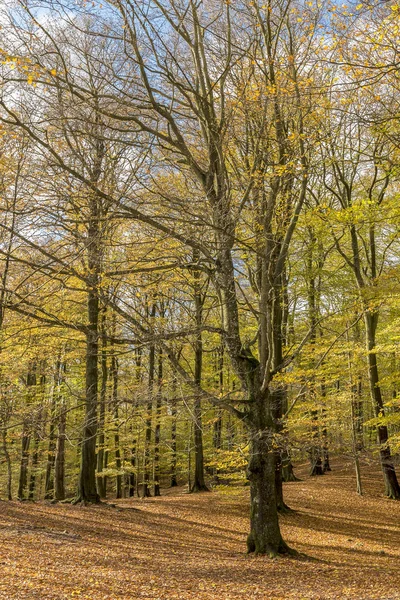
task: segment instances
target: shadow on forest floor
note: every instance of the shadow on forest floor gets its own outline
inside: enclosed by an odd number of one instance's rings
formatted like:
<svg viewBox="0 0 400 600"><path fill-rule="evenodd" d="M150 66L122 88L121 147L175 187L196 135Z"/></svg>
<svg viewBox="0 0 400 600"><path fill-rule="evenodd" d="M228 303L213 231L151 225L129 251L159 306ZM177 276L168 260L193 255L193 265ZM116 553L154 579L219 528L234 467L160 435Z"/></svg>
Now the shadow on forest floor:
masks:
<svg viewBox="0 0 400 600"><path fill-rule="evenodd" d="M383 498L380 470L370 467L364 469L366 496L361 498L355 493L353 472L343 461L333 461L333 472L318 478L308 478L304 468L298 470L302 480L285 485L285 499L296 512L281 517L283 535L288 544L300 552L297 557L273 560L245 555L249 507L248 488L220 489L211 494L185 494L183 488L167 489L161 498L110 500L116 507L85 507L63 504L2 502L0 509L0 600L64 600L68 598L83 598L87 600L181 599L218 600L251 600L321 599L400 600L400 504Z"/></svg>

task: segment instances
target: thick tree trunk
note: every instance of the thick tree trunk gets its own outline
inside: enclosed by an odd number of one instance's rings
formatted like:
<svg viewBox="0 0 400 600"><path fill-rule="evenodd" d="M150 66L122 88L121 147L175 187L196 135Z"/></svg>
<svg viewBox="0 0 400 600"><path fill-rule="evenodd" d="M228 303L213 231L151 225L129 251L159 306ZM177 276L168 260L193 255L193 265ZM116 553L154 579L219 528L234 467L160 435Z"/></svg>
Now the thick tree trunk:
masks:
<svg viewBox="0 0 400 600"><path fill-rule="evenodd" d="M368 360L368 368L370 388L373 405L376 417L385 417L385 410L379 382L379 376L377 360L375 336L378 319L378 313L367 310L365 313L365 321L367 342ZM380 458L385 486L385 492L388 497L392 499L400 500L400 487L398 482L390 449L388 442L388 430L386 425L379 425L377 429L378 436L378 440L380 447Z"/></svg>
<svg viewBox="0 0 400 600"><path fill-rule="evenodd" d="M88 308L90 328L87 334L86 347L86 382L85 415L81 448L81 461L79 478L78 497L78 501L95 503L99 502L99 496L96 485L96 462L97 405L98 389L98 334L97 330L98 314L98 300L97 295L93 292L89 290L88 297Z"/></svg>
<svg viewBox="0 0 400 600"><path fill-rule="evenodd" d="M250 531L247 541L248 553L265 554L273 557L280 553L287 553L291 551L282 538L279 527L275 488L276 472L276 455L273 449L273 439L274 429L272 419L266 413L265 400L259 399L255 403L250 416L250 455L247 473L250 483L251 506L250 521Z"/></svg>

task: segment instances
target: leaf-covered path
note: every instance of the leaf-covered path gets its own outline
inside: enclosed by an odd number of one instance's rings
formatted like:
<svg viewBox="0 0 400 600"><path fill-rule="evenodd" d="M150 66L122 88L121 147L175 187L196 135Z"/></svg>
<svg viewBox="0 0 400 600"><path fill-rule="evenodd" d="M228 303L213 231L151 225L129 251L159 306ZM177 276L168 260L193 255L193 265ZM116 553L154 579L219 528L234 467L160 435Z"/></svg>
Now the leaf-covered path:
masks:
<svg viewBox="0 0 400 600"><path fill-rule="evenodd" d="M248 519L248 489L240 489L190 496L179 489L173 493L166 490L162 498L116 501L116 508L0 502L0 600L62 600L72 598L91 600L174 599L224 600L277 599L332 599L389 600L400 599L400 504L382 498L379 473L370 473L364 480L367 495L361 499L355 494L352 471L334 465L334 472L323 477L287 484L285 488L287 501L298 512L281 517L285 539L302 554L297 558L283 558L272 561L264 557L250 558L244 554Z"/></svg>

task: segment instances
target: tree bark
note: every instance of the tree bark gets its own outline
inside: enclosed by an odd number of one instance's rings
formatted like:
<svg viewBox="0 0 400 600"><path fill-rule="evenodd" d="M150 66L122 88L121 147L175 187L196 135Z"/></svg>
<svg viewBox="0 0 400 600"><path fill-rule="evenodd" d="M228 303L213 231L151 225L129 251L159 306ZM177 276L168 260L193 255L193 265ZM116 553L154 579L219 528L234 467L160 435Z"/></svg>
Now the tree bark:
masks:
<svg viewBox="0 0 400 600"><path fill-rule="evenodd" d="M32 419L30 416L24 418L22 433L22 440L20 470L18 490L18 500L25 500L25 494L28 481L29 448L31 440ZM28 406L32 405L35 395L34 390L36 386L36 364L31 364L29 370L26 381L27 389L26 397Z"/></svg>
<svg viewBox="0 0 400 600"><path fill-rule="evenodd" d="M2 448L6 463L7 467L7 497L10 502L12 499L12 464L10 455L8 451L7 444L7 431L4 427L2 430Z"/></svg>
<svg viewBox="0 0 400 600"><path fill-rule="evenodd" d="M173 375L172 386L171 416L171 455L170 478L170 483L171 487L178 487L177 474L177 396L177 380L175 375Z"/></svg>
<svg viewBox="0 0 400 600"><path fill-rule="evenodd" d="M102 475L105 465L105 445L106 441L105 436L105 423L106 411L107 393L108 375L107 352L106 323L106 310L104 307L101 313L101 323L100 327L102 336L101 351L101 383L99 409L98 436L97 463L97 474L96 481L98 494L101 499L106 498L107 489L106 488L106 477Z"/></svg>
<svg viewBox="0 0 400 600"><path fill-rule="evenodd" d="M122 466L120 445L119 424L118 388L118 360L113 350L111 362L112 386L112 396L114 412L114 424L115 428L114 437L114 442L115 460L117 473L116 478L116 498L118 499L122 498L122 484L123 480L121 472Z"/></svg>
<svg viewBox="0 0 400 600"><path fill-rule="evenodd" d="M370 310L365 310L365 319L366 335L368 358L368 371L371 396L376 417L385 417L385 410L379 380L378 366L376 352L376 342L375 338L378 319L378 313ZM377 431L380 448L380 458L382 470L384 478L386 496L392 499L400 500L400 487L398 482L389 444L388 441L388 430L386 425L378 425Z"/></svg>
<svg viewBox="0 0 400 600"><path fill-rule="evenodd" d="M272 419L266 409L267 403L265 398L255 399L248 421L250 425L250 456L247 475L250 481L251 502L250 525L250 531L247 541L248 553L265 554L273 558L280 553L287 553L291 551L282 538L279 526L276 502L275 477L276 467L276 455L273 449L273 435L271 435L274 430Z"/></svg>
<svg viewBox="0 0 400 600"><path fill-rule="evenodd" d="M65 451L66 429L66 416L67 418L65 402L62 391L60 389L59 415L58 426L58 432L56 448L54 474L54 496L56 500L60 501L65 499Z"/></svg>
<svg viewBox="0 0 400 600"><path fill-rule="evenodd" d="M191 493L210 491L205 482L204 469L203 435L202 420L202 412L200 395L196 395L194 401L193 409L194 427L195 470L193 483L190 489ZM195 361L194 368L194 380L196 385L200 387L202 378L203 348L203 343L201 329L203 322L203 310L204 298L202 298L200 276L199 269L194 269L194 288L195 318L197 330L194 346ZM193 262L196 263L199 258L199 253L193 252Z"/></svg>
<svg viewBox="0 0 400 600"><path fill-rule="evenodd" d="M151 497L150 484L150 449L152 433L153 394L154 390L155 370L155 347L154 343L151 343L149 353L149 366L148 389L148 395L146 417L145 440L143 472L142 498ZM151 320L154 320L156 313L156 304L154 303L152 307L150 316Z"/></svg>
<svg viewBox="0 0 400 600"><path fill-rule="evenodd" d="M21 453L20 469L19 476L19 482L17 496L19 500L24 500L27 483L28 472L29 452L30 440L31 438L27 423L24 421L22 432L22 436L21 440L22 444Z"/></svg>
<svg viewBox="0 0 400 600"><path fill-rule="evenodd" d="M161 496L160 487L160 450L161 428L161 416L162 394L163 364L163 359L162 350L160 349L158 353L158 372L156 404L155 424L154 441L154 496Z"/></svg>
<svg viewBox="0 0 400 600"><path fill-rule="evenodd" d="M54 373L51 392L50 413L50 421L49 436L46 468L45 481L45 499L50 499L54 497L54 469L56 445L56 401L55 388L57 384L57 378L58 374ZM55 366L58 371L58 363Z"/></svg>

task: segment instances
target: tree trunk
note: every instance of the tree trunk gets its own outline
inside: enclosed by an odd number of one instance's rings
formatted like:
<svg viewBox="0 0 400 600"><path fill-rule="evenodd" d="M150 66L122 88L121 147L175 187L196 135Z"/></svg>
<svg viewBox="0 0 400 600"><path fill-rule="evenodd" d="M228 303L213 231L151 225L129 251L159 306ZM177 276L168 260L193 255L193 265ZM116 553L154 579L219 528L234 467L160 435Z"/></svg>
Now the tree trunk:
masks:
<svg viewBox="0 0 400 600"><path fill-rule="evenodd" d="M51 391L50 414L50 420L49 437L47 459L45 479L45 499L50 499L54 497L54 468L56 444L56 403L55 386L57 385L58 373L54 373L53 382ZM56 369L58 370L58 363L57 361Z"/></svg>
<svg viewBox="0 0 400 600"><path fill-rule="evenodd" d="M214 424L213 429L213 435L214 459L218 461L218 454L222 446L222 412L220 408L215 408ZM217 351L217 362L216 369L217 381L220 397L222 397L224 393L224 346L221 340L221 344ZM219 468L214 465L213 472L213 478L215 483L218 483L219 479Z"/></svg>
<svg viewBox="0 0 400 600"><path fill-rule="evenodd" d="M385 410L379 382L379 377L376 350L376 344L375 337L378 320L378 313L367 310L365 312L365 321L367 342L368 360L368 368L370 388L373 405L376 417L385 417ZM395 470L388 441L388 430L386 425L379 425L377 429L378 436L378 440L380 447L380 458L384 479L386 495L392 499L400 500L400 489Z"/></svg>
<svg viewBox="0 0 400 600"><path fill-rule="evenodd" d="M163 356L160 348L158 355L158 374L156 404L155 424L154 447L154 496L160 496L160 449L161 427L161 415L162 393L163 365Z"/></svg>
<svg viewBox="0 0 400 600"><path fill-rule="evenodd" d="M310 476L319 476L324 474L321 447L319 441L319 428L317 422L318 416L318 412L315 410L310 411L312 423L312 440L311 445L309 449L310 471Z"/></svg>
<svg viewBox="0 0 400 600"><path fill-rule="evenodd" d="M86 347L86 382L85 415L81 448L81 461L79 478L78 497L78 501L95 503L99 502L99 496L97 492L96 481L96 448L97 414L98 376L98 335L97 330L98 308L98 300L97 296L94 292L90 291L88 295L88 308L90 328L87 334Z"/></svg>
<svg viewBox="0 0 400 600"><path fill-rule="evenodd" d="M359 460L358 435L357 430L357 426L355 414L355 404L353 395L354 393L354 386L351 387L353 391L351 401L351 408L352 430L352 437L353 453L354 463L356 478L356 490L359 495L363 495L361 475ZM351 376L351 369L350 371L350 378Z"/></svg>
<svg viewBox="0 0 400 600"><path fill-rule="evenodd" d="M12 467L11 458L7 446L7 430L4 428L2 431L2 447L7 467L7 497L10 502L12 499Z"/></svg>
<svg viewBox="0 0 400 600"><path fill-rule="evenodd" d="M172 391L171 414L171 467L170 476L171 478L170 483L171 487L178 487L177 476L177 396L177 382L175 374L172 381Z"/></svg>
<svg viewBox="0 0 400 600"><path fill-rule="evenodd" d="M152 428L153 398L155 371L155 348L154 343L151 343L149 353L149 367L148 390L147 413L146 418L145 441L144 456L143 471L143 475L142 498L151 496L149 480L150 482L150 451ZM150 317L153 321L156 314L156 305L153 304Z"/></svg>
<svg viewBox="0 0 400 600"><path fill-rule="evenodd" d="M289 455L288 451L285 447L282 452L282 458L281 456L282 464L282 476L283 482L295 482L300 480L295 474L293 468L290 455Z"/></svg>
<svg viewBox="0 0 400 600"><path fill-rule="evenodd" d="M60 501L65 499L65 455L66 423L66 413L64 405L61 403L60 411L58 429L58 435L57 440L55 462L54 477L55 499Z"/></svg>
<svg viewBox="0 0 400 600"><path fill-rule="evenodd" d="M265 401L261 398L254 401L255 405L252 410L249 418L250 428L250 455L247 473L250 483L251 506L250 519L250 531L247 541L248 553L265 554L274 558L278 553L286 553L291 551L283 540L280 531L277 512L275 482L276 478L276 455L273 449L273 419L266 414Z"/></svg>
<svg viewBox="0 0 400 600"><path fill-rule="evenodd" d="M113 351L111 362L112 384L112 396L114 411L114 424L115 428L114 437L115 459L117 473L116 478L116 498L118 499L122 498L122 476L121 472L122 466L120 445L119 424L118 390L118 361Z"/></svg>
<svg viewBox="0 0 400 600"><path fill-rule="evenodd" d="M31 437L26 422L24 422L23 426L22 435L21 442L22 440L21 457L20 465L19 480L18 491L17 496L19 500L25 500L25 492L27 484L29 455L30 437Z"/></svg>
<svg viewBox="0 0 400 600"><path fill-rule="evenodd" d="M88 190L88 222L86 247L87 259L87 315L88 321L86 337L85 409L78 490L77 501L95 503L100 501L96 481L96 468L97 464L96 447L98 399L98 366L99 344L99 315L100 311L99 296L99 290L103 250L103 237L102 200L93 192ZM93 185L99 185L102 170L102 164L106 151L104 141L100 132L100 122L97 113L95 119L95 145L90 178Z"/></svg>
<svg viewBox="0 0 400 600"><path fill-rule="evenodd" d="M28 500L34 500L36 484L37 471L39 456L39 446L40 438L38 430L40 426L40 421L36 423L33 439L33 450L31 458L31 467L30 476L29 487Z"/></svg>
<svg viewBox="0 0 400 600"><path fill-rule="evenodd" d="M194 481L189 491L194 492L210 491L205 483L204 470L203 437L201 399L199 395L195 395L193 410L194 424L194 436L195 466ZM194 269L194 291L195 313L195 318L197 330L194 347L195 358L194 371L194 380L196 385L201 386L202 374L203 348L203 343L201 329L203 322L203 308L204 298L202 298L201 290L200 273L198 269ZM193 262L196 263L199 258L198 252L194 250L193 257Z"/></svg>
<svg viewBox="0 0 400 600"><path fill-rule="evenodd" d="M136 464L136 447L137 441L135 438L132 442L130 461L132 469L132 473L129 473L128 486L128 496L130 497L134 497L135 490L136 484L136 478L135 474Z"/></svg>
<svg viewBox="0 0 400 600"><path fill-rule="evenodd" d="M321 433L322 441L322 449L323 465L322 463L323 472L330 472L331 470L329 458L329 444L327 424L326 417L327 412L325 407L326 393L326 388L325 384L322 384L321 389L321 393L324 403L321 412L322 429Z"/></svg>
<svg viewBox="0 0 400 600"><path fill-rule="evenodd" d="M105 449L105 423L106 409L107 391L108 375L107 352L106 323L106 309L103 307L101 319L101 332L102 336L101 355L101 381L98 430L99 429L98 439L97 462L97 474L96 481L98 494L101 499L106 498L106 477L102 473L104 469Z"/></svg>
<svg viewBox="0 0 400 600"><path fill-rule="evenodd" d="M275 442L275 487L277 508L279 512L285 512L291 510L284 501L283 494L282 454L284 450L282 435L283 429L282 419L283 415L282 411L284 400L283 396L287 393L284 389L279 389L271 394L272 413L275 427L275 431L277 438Z"/></svg>

